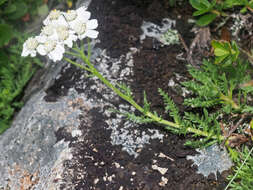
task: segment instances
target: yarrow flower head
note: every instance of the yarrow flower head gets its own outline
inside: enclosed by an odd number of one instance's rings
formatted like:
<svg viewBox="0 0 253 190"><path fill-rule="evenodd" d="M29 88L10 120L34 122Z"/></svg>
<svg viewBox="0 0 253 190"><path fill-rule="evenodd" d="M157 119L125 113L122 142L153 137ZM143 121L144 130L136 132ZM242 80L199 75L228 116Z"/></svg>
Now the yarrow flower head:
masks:
<svg viewBox="0 0 253 190"><path fill-rule="evenodd" d="M46 55L55 62L61 60L65 51L65 45L70 48L72 48L74 42L78 40L82 40L87 37L95 39L98 35L99 32L95 30L98 26L97 20L93 19L89 20L91 15L89 11L87 11L86 7L81 7L76 10L71 10L64 12L57 10L52 10L43 22L44 25L39 36L29 38L23 45L23 50L21 55L26 56L31 55L32 57L36 56L37 51L41 55Z"/></svg>
<svg viewBox="0 0 253 190"><path fill-rule="evenodd" d="M65 44L70 48L73 46L73 41L76 41L78 38L76 34L75 36L75 32L73 30L69 30L66 26L62 25L58 26L56 30L57 38L57 39Z"/></svg>
<svg viewBox="0 0 253 190"><path fill-rule="evenodd" d="M90 12L89 13L86 9L86 7L81 7L76 10L70 10L65 13L62 14L65 16L65 17L68 23L69 22L71 24L76 21L79 20L83 20L85 22L89 19L91 15Z"/></svg>
<svg viewBox="0 0 253 190"><path fill-rule="evenodd" d="M38 50L36 50L39 44L39 43L36 37L31 37L30 39L29 37L27 41L26 39L26 41L23 45L23 50L21 56L26 56L31 55L31 57L35 57L36 55L36 51Z"/></svg>
<svg viewBox="0 0 253 190"><path fill-rule="evenodd" d="M75 22L75 23L73 27L74 30L77 34L79 39L81 40L85 38L86 37L93 38L97 38L98 34L98 33L95 29L97 28L98 24L96 19L91 19L93 20L89 20L86 22L80 21L82 20Z"/></svg>
<svg viewBox="0 0 253 190"><path fill-rule="evenodd" d="M58 21L62 16L62 12L58 10L55 9L51 11L47 17L43 22L44 25L53 24L57 23Z"/></svg>
<svg viewBox="0 0 253 190"><path fill-rule="evenodd" d="M44 56L44 55L48 55L48 57L54 61L54 62L59 61L63 58L63 55L65 51L63 44L60 43L53 39L48 38L46 37L42 37L38 40L41 42L39 46L37 48L38 53Z"/></svg>

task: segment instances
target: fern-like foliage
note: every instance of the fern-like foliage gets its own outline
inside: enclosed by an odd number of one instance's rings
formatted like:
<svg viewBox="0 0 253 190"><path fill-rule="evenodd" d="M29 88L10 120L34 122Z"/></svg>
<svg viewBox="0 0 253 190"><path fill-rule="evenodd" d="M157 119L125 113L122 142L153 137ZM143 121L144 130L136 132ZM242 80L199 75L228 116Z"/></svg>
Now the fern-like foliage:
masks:
<svg viewBox="0 0 253 190"><path fill-rule="evenodd" d="M24 58L20 57L22 49L22 45L24 41L22 37L17 35L17 40L18 40L17 44L13 44L8 50L0 49L0 134L6 130L10 125L12 117L15 111L22 106L22 101L21 103L19 95L22 93L23 89L35 71L35 67L31 64L35 62L39 63L39 59Z"/></svg>
<svg viewBox="0 0 253 190"><path fill-rule="evenodd" d="M158 90L160 94L163 98L165 106L165 112L169 112L169 115L173 118L175 123L177 124L181 124L181 118L179 113L179 109L178 108L173 101L163 90L159 88Z"/></svg>
<svg viewBox="0 0 253 190"><path fill-rule="evenodd" d="M145 124L154 122L157 121L145 115L149 112L151 113L150 108L150 104L147 99L147 96L145 92L143 92L143 110L141 115L139 116L134 113L129 112L125 111L123 112L118 110L112 109L110 110L113 112L121 114L121 115L125 116L125 118L135 123L140 124ZM132 98L132 93L130 88L123 84L117 84L117 85L121 90L124 94L128 96L128 98ZM159 118L158 114L156 112L152 113Z"/></svg>
<svg viewBox="0 0 253 190"><path fill-rule="evenodd" d="M201 130L201 131L207 133L205 134L209 134L206 137L201 139L202 140L188 141L186 144L190 146L195 147L204 146L202 145L208 146L214 143L219 141L221 134L221 133L220 125L217 119L221 112L209 113L207 109L204 108L202 113L197 113L185 112L183 119L184 123L184 124L193 129ZM193 134L193 137L200 137L202 136L197 133Z"/></svg>
<svg viewBox="0 0 253 190"><path fill-rule="evenodd" d="M143 107L144 111L142 112L145 114L148 112L150 112L150 104L147 99L146 93L144 91L143 96L143 105L144 103Z"/></svg>
<svg viewBox="0 0 253 190"><path fill-rule="evenodd" d="M126 117L126 119L127 119L135 123L140 124L145 124L154 122L154 120L150 118L143 116L145 115L138 116L133 113L126 112L122 113L122 112L120 113Z"/></svg>
<svg viewBox="0 0 253 190"><path fill-rule="evenodd" d="M158 89L160 94L163 98L165 106L165 111L169 113L169 115L173 118L174 122L180 126L180 127L173 131L174 132L180 134L185 134L188 132L188 128L195 129L205 133L209 135L204 138L205 139L193 141L188 141L187 144L188 145L196 147L202 146L208 144L209 141L212 141L212 143L217 142L217 140L213 140L214 135L218 140L221 134L219 122L218 123L217 119L220 113L218 112L209 114L207 108L206 110L204 105L203 107L203 112L199 113L185 112L183 118L180 115L178 107L177 107L173 101L165 92L160 89ZM196 133L192 135L194 136L192 137L199 137L203 135ZM171 128L167 128L170 129L171 131Z"/></svg>
<svg viewBox="0 0 253 190"><path fill-rule="evenodd" d="M184 103L186 106L197 107L202 107L209 108L222 103L224 107L232 103L223 99L220 97L224 96L231 100L235 90L245 81L249 80L250 76L246 71L248 68L248 63L241 63L239 60L236 66L232 65L225 67L221 65L214 64L206 60L203 61L203 65L200 70L189 65L189 72L193 78L193 80L184 82L181 84L184 86L195 94L195 97L185 99Z"/></svg>
<svg viewBox="0 0 253 190"><path fill-rule="evenodd" d="M121 92L130 98L134 98L132 96L132 93L131 88L126 85L127 84L121 83L117 83L117 85L116 85L121 91Z"/></svg>

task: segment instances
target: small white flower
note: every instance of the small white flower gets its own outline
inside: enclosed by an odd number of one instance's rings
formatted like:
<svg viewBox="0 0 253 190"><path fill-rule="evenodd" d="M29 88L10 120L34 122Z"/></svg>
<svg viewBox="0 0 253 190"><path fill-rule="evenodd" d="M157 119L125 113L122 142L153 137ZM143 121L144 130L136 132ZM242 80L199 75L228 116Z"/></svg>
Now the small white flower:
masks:
<svg viewBox="0 0 253 190"><path fill-rule="evenodd" d="M63 16L63 13L60 11L55 9L53 10L52 10L45 20L43 22L44 25L48 25L51 24L55 25L56 24L60 21L65 20Z"/></svg>
<svg viewBox="0 0 253 190"><path fill-rule="evenodd" d="M63 55L65 51L63 44L59 43L55 40L48 38L42 37L40 38L41 42L44 41L44 43L40 44L37 48L38 53L44 56L45 55L46 55L55 62L58 61L60 61L63 57Z"/></svg>
<svg viewBox="0 0 253 190"><path fill-rule="evenodd" d="M96 29L98 25L96 18L91 20L86 21L88 22L84 22L80 20L76 22L75 23L73 27L73 29L77 34L79 39L81 40L85 38L86 37L93 38L97 38L99 32L93 29Z"/></svg>
<svg viewBox="0 0 253 190"><path fill-rule="evenodd" d="M31 37L30 39L29 37L23 45L23 50L21 56L25 56L23 57L30 55L32 56L30 57L35 57L36 55L36 50L39 44L38 39L37 41L36 37Z"/></svg>
<svg viewBox="0 0 253 190"><path fill-rule="evenodd" d="M23 47L22 56L26 56L31 55L32 57L36 56L37 52L42 55L46 55L55 62L61 60L65 51L64 47L65 43L70 49L73 45L73 41L87 37L92 38L97 38L99 32L95 30L98 26L97 20L95 19L89 20L91 13L86 10L86 7L81 7L76 10L71 10L65 13L58 10L54 10L50 12L50 13L47 17L43 22L45 26L43 28L40 35L33 38L29 38L24 44Z"/></svg>
<svg viewBox="0 0 253 190"><path fill-rule="evenodd" d="M76 10L70 10L65 13L62 14L65 16L65 17L68 23L69 22L71 25L74 21L79 20L83 20L81 21L86 22L90 17L91 13L88 11L85 10L88 9L84 6L81 7Z"/></svg>
<svg viewBox="0 0 253 190"><path fill-rule="evenodd" d="M41 32L42 35L48 36L52 36L54 33L55 28L54 25L50 24L48 25L47 25L44 27L43 28Z"/></svg>
<svg viewBox="0 0 253 190"><path fill-rule="evenodd" d="M56 29L56 31L57 37L59 41L64 43L65 44L70 48L73 46L73 41L76 41L78 39L73 30L69 30L66 26L62 25L63 26L58 26Z"/></svg>
<svg viewBox="0 0 253 190"><path fill-rule="evenodd" d="M67 21L69 22L74 21L77 17L77 12L74 10L69 10L65 13L64 14L64 15Z"/></svg>

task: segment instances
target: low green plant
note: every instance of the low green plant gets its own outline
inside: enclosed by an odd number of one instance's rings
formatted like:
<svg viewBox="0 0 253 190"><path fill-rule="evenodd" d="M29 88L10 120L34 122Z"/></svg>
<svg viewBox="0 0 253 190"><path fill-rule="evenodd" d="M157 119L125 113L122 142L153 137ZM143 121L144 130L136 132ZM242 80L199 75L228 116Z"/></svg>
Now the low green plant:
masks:
<svg viewBox="0 0 253 190"><path fill-rule="evenodd" d="M37 1L31 0L0 0L0 47L7 45L12 38L18 34L16 32L15 35L13 31L17 30L22 29L24 21L22 19L27 13L28 15L26 16L30 17L34 17L37 13L39 9L38 8L43 4L43 0L35 0Z"/></svg>
<svg viewBox="0 0 253 190"><path fill-rule="evenodd" d="M242 13L244 13L248 11L248 10L252 11L253 9L253 2L252 0L248 1L250 0L225 0L224 4L224 8L226 9L235 7L236 6L240 6L244 7L239 11Z"/></svg>
<svg viewBox="0 0 253 190"><path fill-rule="evenodd" d="M190 4L191 4L194 9L198 10L193 13L193 16L199 16L201 17L197 20L197 24L201 26L203 26L207 25L212 22L215 18L221 15L221 14L220 10L216 10L215 4L216 6L216 0L212 0L212 2L210 2L207 0L190 0Z"/></svg>
<svg viewBox="0 0 253 190"><path fill-rule="evenodd" d="M23 105L20 99L20 95L29 80L33 74L35 70L33 63L41 64L37 58L20 58L20 53L22 50L22 45L24 40L27 36L22 37L19 33L14 33L14 35L16 42L12 44L8 48L2 49L0 47L0 134L4 132L10 125L14 112L18 109Z"/></svg>
<svg viewBox="0 0 253 190"><path fill-rule="evenodd" d="M38 7L43 4L43 0L34 1L32 0L0 0L0 134L2 133L10 126L11 120L16 110L20 109L22 102L20 102L21 95L25 86L33 74L35 70L33 63L41 64L38 59L24 58L20 58L20 54L22 51L24 40L28 36L18 31L23 29L24 20L22 20L25 15L35 16L37 13Z"/></svg>
<svg viewBox="0 0 253 190"><path fill-rule="evenodd" d="M224 11L235 7L238 6L242 6L242 8L239 12L243 13L247 12L247 10L253 11L253 1L251 0L223 0L220 1L216 0L211 0L213 1L205 0L189 0L190 3L192 7L197 10L192 15L198 17L196 24L200 26L205 26L209 24L213 21L218 17L223 16L228 16Z"/></svg>
<svg viewBox="0 0 253 190"><path fill-rule="evenodd" d="M234 62L238 59L239 51L239 49L236 43L233 40L231 43L227 41L219 41L213 40L212 43L213 49L214 47L215 63L218 64L222 62L223 62L224 65L229 65Z"/></svg>
<svg viewBox="0 0 253 190"><path fill-rule="evenodd" d="M250 151L246 146L243 151L239 153L239 156L234 160L235 164L236 165L234 170L235 174L233 175L229 175L228 178L229 182L225 189L226 190L229 188L229 189L234 190L251 190L253 186L253 156L252 154L253 150L253 146Z"/></svg>

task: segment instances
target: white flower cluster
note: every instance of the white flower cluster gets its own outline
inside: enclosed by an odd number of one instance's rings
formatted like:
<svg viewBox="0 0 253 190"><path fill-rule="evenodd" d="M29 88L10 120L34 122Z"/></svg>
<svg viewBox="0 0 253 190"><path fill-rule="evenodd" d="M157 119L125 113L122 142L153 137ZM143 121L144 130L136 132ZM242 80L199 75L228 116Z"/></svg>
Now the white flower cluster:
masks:
<svg viewBox="0 0 253 190"><path fill-rule="evenodd" d="M37 52L41 55L46 55L55 62L61 60L65 51L65 44L70 48L73 46L73 42L77 41L78 39L81 40L87 37L92 38L97 38L99 32L95 30L97 28L98 24L96 19L89 20L91 14L86 9L86 7L81 7L76 10L70 10L66 12L62 12L58 10L54 10L50 12L50 13L47 17L43 22L44 26L41 31L39 35L34 37L30 37L23 45L23 50L21 56L26 56L31 55L31 57L35 57Z"/></svg>

